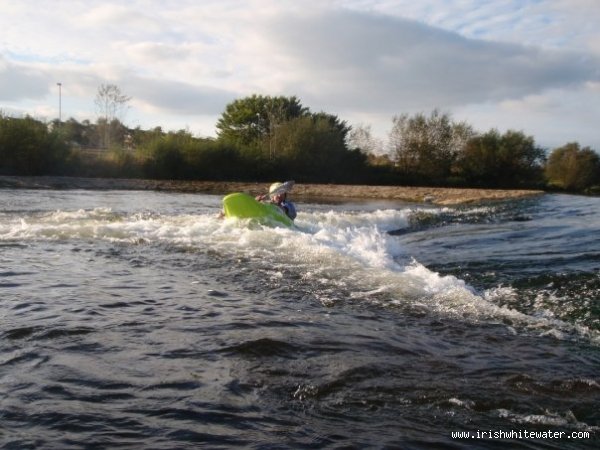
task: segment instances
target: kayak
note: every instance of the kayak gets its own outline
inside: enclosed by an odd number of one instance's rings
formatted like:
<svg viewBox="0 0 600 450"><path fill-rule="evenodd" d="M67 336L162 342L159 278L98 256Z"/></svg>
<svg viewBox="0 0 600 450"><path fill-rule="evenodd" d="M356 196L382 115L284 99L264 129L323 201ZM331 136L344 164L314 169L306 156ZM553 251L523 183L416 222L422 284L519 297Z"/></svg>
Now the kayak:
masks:
<svg viewBox="0 0 600 450"><path fill-rule="evenodd" d="M244 193L233 193L223 197L223 207L225 217L243 219L255 219L263 224L270 225L282 225L290 227L293 226L293 222L284 212L281 208L271 203L263 203L258 201L253 197Z"/></svg>

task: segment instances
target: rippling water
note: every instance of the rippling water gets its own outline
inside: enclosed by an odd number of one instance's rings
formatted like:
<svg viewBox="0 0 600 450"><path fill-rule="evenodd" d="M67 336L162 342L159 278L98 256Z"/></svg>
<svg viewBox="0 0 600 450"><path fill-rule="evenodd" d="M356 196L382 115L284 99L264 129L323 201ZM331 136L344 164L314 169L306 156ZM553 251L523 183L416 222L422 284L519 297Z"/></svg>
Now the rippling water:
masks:
<svg viewBox="0 0 600 450"><path fill-rule="evenodd" d="M385 202L320 204L300 201L297 229L267 228L251 223L219 220L220 196L123 191L48 191L0 190L0 442L4 448L287 448L597 448L600 431L600 198L548 195L523 201L453 208ZM481 433L520 431L577 433L578 439L488 438ZM468 431L480 437L453 439L452 431Z"/></svg>

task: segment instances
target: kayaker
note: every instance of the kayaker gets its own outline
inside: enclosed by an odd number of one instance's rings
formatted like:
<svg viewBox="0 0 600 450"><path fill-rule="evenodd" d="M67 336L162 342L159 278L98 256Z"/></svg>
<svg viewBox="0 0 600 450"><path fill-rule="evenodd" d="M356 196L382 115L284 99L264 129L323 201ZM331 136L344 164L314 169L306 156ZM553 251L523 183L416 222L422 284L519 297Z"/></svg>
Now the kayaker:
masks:
<svg viewBox="0 0 600 450"><path fill-rule="evenodd" d="M293 185L294 181L289 181L285 183L277 182L270 185L269 192L270 193L257 196L256 200L263 202L269 202L275 204L280 207L291 220L295 219L297 215L295 205L291 202L287 200L287 194Z"/></svg>

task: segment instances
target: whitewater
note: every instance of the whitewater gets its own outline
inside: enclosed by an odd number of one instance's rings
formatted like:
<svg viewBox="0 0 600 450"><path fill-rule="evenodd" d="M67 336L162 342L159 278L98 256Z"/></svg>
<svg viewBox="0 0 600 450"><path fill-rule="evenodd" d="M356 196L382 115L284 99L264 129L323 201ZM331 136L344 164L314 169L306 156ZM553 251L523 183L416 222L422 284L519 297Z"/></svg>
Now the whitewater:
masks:
<svg viewBox="0 0 600 450"><path fill-rule="evenodd" d="M265 447L386 447L428 448L437 445L469 448L473 443L452 439L451 431L517 427L533 432L549 425L558 432L586 431L591 439L562 443L556 448L590 448L599 431L600 257L600 199L557 195L514 201L452 208L394 202L297 202L299 213L294 228L264 226L253 222L218 218L221 196L133 191L0 190L0 313L2 340L0 355L2 443L8 448L87 448L91 445L129 448ZM550 442L513 439L512 448L553 448ZM479 440L479 449L495 443Z"/></svg>

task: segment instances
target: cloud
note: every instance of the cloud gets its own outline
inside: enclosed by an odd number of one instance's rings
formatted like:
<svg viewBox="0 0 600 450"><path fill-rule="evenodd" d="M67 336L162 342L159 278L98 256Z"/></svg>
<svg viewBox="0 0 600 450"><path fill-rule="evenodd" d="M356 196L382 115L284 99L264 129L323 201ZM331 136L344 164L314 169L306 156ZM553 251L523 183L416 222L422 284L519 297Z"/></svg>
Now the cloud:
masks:
<svg viewBox="0 0 600 450"><path fill-rule="evenodd" d="M123 91L132 97L134 102L149 110L162 111L182 115L215 115L223 111L226 104L237 97L236 93L224 89L173 81L172 80L135 77L123 82Z"/></svg>
<svg viewBox="0 0 600 450"><path fill-rule="evenodd" d="M140 63L157 64L155 63L167 64L185 59L189 57L191 53L190 49L185 45L175 45L158 42L140 42L132 45L127 49L132 59Z"/></svg>
<svg viewBox="0 0 600 450"><path fill-rule="evenodd" d="M600 121L600 111L597 107L600 102L600 91L597 87L600 83L587 83L577 88L561 89L552 89L540 94L529 95L520 99L503 101L498 103L489 102L484 104L470 105L454 110L455 117L460 120L466 120L478 130L485 131L491 128L496 128L502 131L510 129L523 131L527 134L535 137L537 143L543 147L550 149L575 141L600 151L600 140L596 131L597 125Z"/></svg>
<svg viewBox="0 0 600 450"><path fill-rule="evenodd" d="M268 25L266 38L272 45L274 54L294 64L290 72L291 85L305 90L304 95L322 103L339 105L345 108L378 111L428 110L436 107L447 108L474 103L495 102L540 93L544 90L576 85L599 79L598 67L599 59L573 52L543 49L515 44L468 39L458 34L406 19L354 11L324 11L319 13L279 17Z"/></svg>
<svg viewBox="0 0 600 450"><path fill-rule="evenodd" d="M139 30L145 30L146 34L162 30L160 16L133 4L128 5L119 3L100 3L99 5L86 8L77 19L77 27L90 27L94 29L101 29L107 32L121 36L139 32Z"/></svg>
<svg viewBox="0 0 600 450"><path fill-rule="evenodd" d="M572 115L569 135L591 135L596 129L586 119L599 117L597 102L600 79L600 32L597 28L600 12L597 0L492 1L464 0L421 0L332 0L297 2L289 0L180 0L165 3L157 0L58 2L50 15L33 0L7 3L0 18L0 107L29 111L48 110L48 118L57 114L56 82L63 82L63 111L77 111L79 120L93 114L93 101L99 84L114 83L132 97L131 114L145 126L203 121L204 130L210 115L214 123L229 101L253 94L298 96L306 107L336 114L351 123L368 122L378 131L389 129L392 114L426 112L438 107L478 126L483 119L499 127L530 127L541 139L548 129L560 132L565 115Z"/></svg>
<svg viewBox="0 0 600 450"><path fill-rule="evenodd" d="M45 72L25 65L17 64L8 61L0 54L0 101L18 101L28 99L38 99L44 97L48 92L48 77Z"/></svg>

